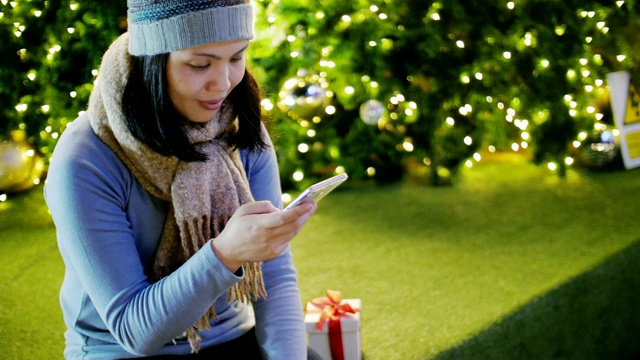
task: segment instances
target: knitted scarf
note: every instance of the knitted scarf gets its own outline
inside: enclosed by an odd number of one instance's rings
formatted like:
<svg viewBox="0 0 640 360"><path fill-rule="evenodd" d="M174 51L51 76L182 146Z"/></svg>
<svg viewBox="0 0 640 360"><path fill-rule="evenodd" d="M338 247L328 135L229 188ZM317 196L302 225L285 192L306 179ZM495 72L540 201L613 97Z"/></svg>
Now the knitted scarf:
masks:
<svg viewBox="0 0 640 360"><path fill-rule="evenodd" d="M125 33L112 44L103 57L98 79L89 101L88 113L92 127L97 136L115 152L145 189L158 198L169 202L169 209L153 266L154 282L166 276L179 267L211 239L219 235L229 219L238 207L253 200L245 173L237 150L227 144L225 136L238 130L233 110L227 103L211 121L202 124L190 123L185 124L185 131L192 144L209 158L203 162L184 162L175 157L164 156L152 150L134 137L127 128L121 108L121 98L131 67L131 57L128 52L129 33ZM236 300L247 302L252 295L253 300L266 297L260 263L248 263L243 266L244 278L229 290L228 301ZM194 352L198 352L200 344L199 330L209 329L211 320L215 318L214 302L206 313L185 333Z"/></svg>

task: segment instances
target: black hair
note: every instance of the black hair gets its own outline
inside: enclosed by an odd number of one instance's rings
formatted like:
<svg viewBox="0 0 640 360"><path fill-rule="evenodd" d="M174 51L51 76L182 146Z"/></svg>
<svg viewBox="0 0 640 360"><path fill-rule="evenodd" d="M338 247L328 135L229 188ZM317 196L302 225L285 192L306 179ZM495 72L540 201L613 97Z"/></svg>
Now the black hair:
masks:
<svg viewBox="0 0 640 360"><path fill-rule="evenodd" d="M134 137L155 151L166 156L175 156L183 161L206 161L206 154L201 153L190 143L182 125L187 121L175 108L169 94L166 69L169 53L150 56L132 56L132 62L131 71L122 96L122 109L127 127ZM229 137L230 145L239 148L254 151L262 151L268 147L262 136L261 121L261 95L259 86L249 71L245 70L243 78L229 95L228 99L238 118L239 122L238 131L233 135Z"/></svg>

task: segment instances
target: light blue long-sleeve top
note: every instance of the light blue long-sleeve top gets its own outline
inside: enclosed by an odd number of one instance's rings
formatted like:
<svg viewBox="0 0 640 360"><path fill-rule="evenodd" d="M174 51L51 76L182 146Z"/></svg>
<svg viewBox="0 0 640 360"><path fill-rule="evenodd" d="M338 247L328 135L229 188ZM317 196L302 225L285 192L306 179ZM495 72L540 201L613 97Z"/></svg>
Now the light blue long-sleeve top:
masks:
<svg viewBox="0 0 640 360"><path fill-rule="evenodd" d="M46 201L57 229L58 246L66 267L60 300L66 326L64 356L69 359L110 359L167 354L189 354L191 350L187 340L172 341L198 320L214 301L218 319L211 322L212 329L201 332L203 348L238 337L255 325L257 336L265 357L271 359L306 359L306 347L302 307L290 247L275 259L264 262L262 269L268 298L249 305L239 302L227 303L227 290L242 278L227 269L216 255L209 243L172 274L155 283L150 283L149 274L168 210L168 203L154 197L141 186L117 155L93 134L87 115L82 115L65 130L58 142L52 157L44 190ZM281 209L281 192L276 157L272 146L261 154L241 150L241 157L254 199L270 201Z"/></svg>

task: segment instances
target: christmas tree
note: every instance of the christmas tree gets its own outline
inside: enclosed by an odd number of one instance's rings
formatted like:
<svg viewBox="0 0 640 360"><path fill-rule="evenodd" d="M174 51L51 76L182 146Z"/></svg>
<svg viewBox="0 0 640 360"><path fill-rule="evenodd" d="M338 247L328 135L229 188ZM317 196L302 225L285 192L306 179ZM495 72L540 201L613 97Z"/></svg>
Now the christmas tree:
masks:
<svg viewBox="0 0 640 360"><path fill-rule="evenodd" d="M470 0L456 0L436 2L413 0L355 1L267 0L255 1L257 37L250 49L250 68L264 88L263 109L272 132L281 167L284 189L300 188L337 172L347 172L355 179L385 182L401 180L407 173L425 174L433 184L448 183L461 166L473 166L487 151L530 151L534 162L552 167L562 176L572 162L571 149L579 133L592 129L595 123L611 121L605 80L608 71L629 70L635 82L640 78L634 66L640 57L637 12L634 2L530 0L486 3ZM52 1L0 1L0 29L4 56L0 68L0 138L9 139L19 131L47 160L61 131L86 107L102 54L117 36L126 30L126 2Z"/></svg>
<svg viewBox="0 0 640 360"><path fill-rule="evenodd" d="M0 135L7 139L12 130L22 130L45 156L49 157L57 139L68 123L75 119L81 111L85 110L102 55L108 46L118 35L126 30L126 5L125 1L109 2L77 1L12 1L2 0L0 7L0 35L4 40L1 46L4 55L0 61Z"/></svg>
<svg viewBox="0 0 640 360"><path fill-rule="evenodd" d="M568 1L517 1L489 3L465 0L441 2L409 1L281 1L259 1L260 40L253 53L256 66L265 73L262 82L275 87L267 88L268 108L282 134L280 151L284 181L291 186L301 179L316 179L334 171L348 171L354 178L373 178L380 181L398 180L411 168L428 173L433 184L446 183L459 166L471 166L482 158L482 152L528 150L534 162L548 165L562 176L571 163L570 150L579 133L593 128L594 123L611 120L605 81L606 73L619 70L633 71L639 52L631 48L639 46L637 11L632 2ZM322 96L302 93L315 84L325 90ZM295 88L277 88L291 78ZM325 97L329 105L316 106L320 97Z"/></svg>

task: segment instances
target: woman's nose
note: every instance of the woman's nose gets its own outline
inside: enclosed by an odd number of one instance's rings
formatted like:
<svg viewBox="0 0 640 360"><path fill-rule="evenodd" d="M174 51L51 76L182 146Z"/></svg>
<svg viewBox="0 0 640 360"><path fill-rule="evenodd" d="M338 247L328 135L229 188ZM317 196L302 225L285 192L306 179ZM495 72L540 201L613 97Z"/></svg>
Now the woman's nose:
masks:
<svg viewBox="0 0 640 360"><path fill-rule="evenodd" d="M210 92L224 92L228 90L230 86L229 75L229 70L227 64L221 64L214 67L206 86L206 90Z"/></svg>

